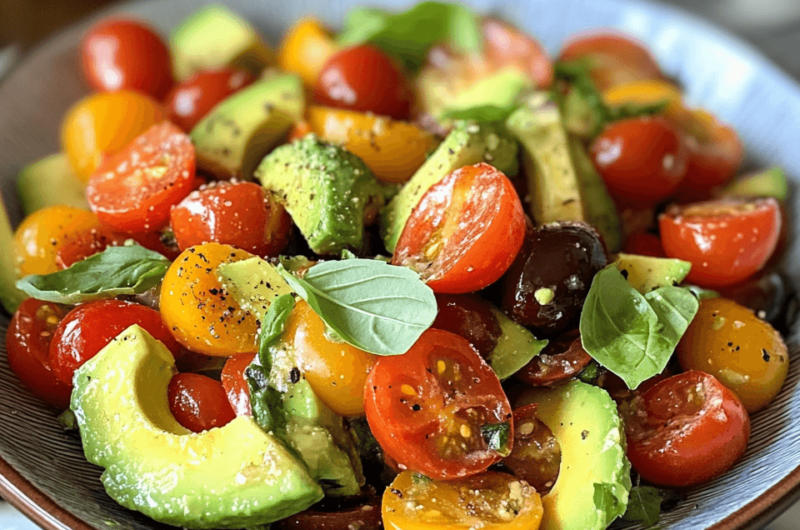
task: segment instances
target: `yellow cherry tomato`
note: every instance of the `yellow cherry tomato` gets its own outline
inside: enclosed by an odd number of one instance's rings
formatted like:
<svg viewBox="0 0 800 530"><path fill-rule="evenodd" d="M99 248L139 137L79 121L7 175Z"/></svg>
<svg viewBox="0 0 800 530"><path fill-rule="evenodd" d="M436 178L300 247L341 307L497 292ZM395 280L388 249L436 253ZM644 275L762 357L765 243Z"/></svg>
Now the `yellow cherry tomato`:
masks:
<svg viewBox="0 0 800 530"><path fill-rule="evenodd" d="M496 472L488 472L462 479L444 482L426 479L407 470L396 477L390 487L384 491L382 506L383 523L387 530L465 530L479 528L483 530L538 530L542 519L543 509L540 496L533 487L509 474Z"/></svg>
<svg viewBox="0 0 800 530"><path fill-rule="evenodd" d="M94 171L109 157L117 153L153 125L165 119L166 115L159 103L147 96L133 91L119 91L89 95L75 104L67 113L61 126L61 139L62 147L72 167L82 180L87 181Z"/></svg>
<svg viewBox="0 0 800 530"><path fill-rule="evenodd" d="M16 230L14 238L14 250L16 267L19 275L23 276L31 274L48 274L60 270L57 264L56 257L59 250L66 237L76 232L90 230L99 226L99 220L92 212L68 206L58 205L38 210L26 218Z"/></svg>
<svg viewBox="0 0 800 530"><path fill-rule="evenodd" d="M340 144L363 160L379 179L389 182L406 182L425 161L427 153L436 146L436 141L432 135L412 124L370 114L329 108L318 106L311 106L308 111L307 121L311 130L326 141Z"/></svg>
<svg viewBox="0 0 800 530"><path fill-rule="evenodd" d="M338 48L329 31L315 18L307 17L299 20L288 30L281 44L278 57L278 65L283 70L296 73L301 77L306 85L313 87L321 70L327 60Z"/></svg>
<svg viewBox="0 0 800 530"><path fill-rule="evenodd" d="M677 348L678 359L685 370L699 370L711 374L739 396L748 411L752 413L768 405L781 389L788 373L789 359L787 348L779 333L768 323L756 317L752 311L728 298L703 299L697 314L687 330Z"/></svg>
<svg viewBox="0 0 800 530"><path fill-rule="evenodd" d="M364 392L367 376L375 361L373 355L345 343L332 340L327 336L325 324L305 301L300 300L287 321L282 338L289 344L293 345L304 375L318 397L332 410L340 416L364 415Z"/></svg>
<svg viewBox="0 0 800 530"><path fill-rule="evenodd" d="M256 339L258 324L255 316L242 308L223 287L218 278L217 268L220 264L238 261L253 257L250 253L230 246L216 243L208 243L189 248L179 255L167 271L162 284L160 296L160 308L163 320L174 336L182 345L193 352L214 356L229 356L257 351Z"/></svg>
<svg viewBox="0 0 800 530"><path fill-rule="evenodd" d="M669 82L662 80L649 79L626 83L608 88L602 93L605 103L613 108L627 104L636 104L640 105L653 104L663 101L668 101L665 113L678 112L683 108L681 92L676 86Z"/></svg>

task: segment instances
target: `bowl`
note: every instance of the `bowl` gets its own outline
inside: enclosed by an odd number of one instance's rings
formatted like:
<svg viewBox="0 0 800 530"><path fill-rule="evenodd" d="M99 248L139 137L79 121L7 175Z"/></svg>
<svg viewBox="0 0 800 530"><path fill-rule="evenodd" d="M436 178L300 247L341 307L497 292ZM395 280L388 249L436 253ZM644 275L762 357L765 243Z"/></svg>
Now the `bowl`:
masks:
<svg viewBox="0 0 800 530"><path fill-rule="evenodd" d="M698 19L668 7L630 0L474 0L467 2L480 12L496 14L517 24L538 38L553 53L568 36L595 27L615 28L635 36L649 45L666 72L684 86L689 103L707 108L739 130L754 164L782 166L794 181L800 180L800 86L744 42ZM84 530L117 527L133 530L171 529L119 506L106 495L99 480L101 469L85 462L78 435L62 431L56 418L58 413L35 398L19 384L7 365L3 339L0 354L0 493L45 529ZM761 528L800 496L800 361L797 335L788 338L794 359L783 390L769 408L754 415L751 441L744 458L722 478L690 491L674 511L664 514L659 528L666 530L740 530ZM58 150L59 121L69 106L89 91L80 74L78 47L81 35L93 21L87 20L50 39L27 56L0 85L0 190L16 222L22 217L14 180L20 169L31 161ZM360 2L353 0L295 0L221 0L253 22L275 44L285 28L302 15L313 14L337 28L348 8ZM195 0L151 0L122 3L98 14L96 18L122 12L146 20L165 33L204 2ZM369 3L399 10L414 3L406 0L376 0ZM792 245L784 263L797 263L800 259L800 247ZM794 199L790 205L795 219L800 219L800 202ZM9 317L0 315L0 332L4 336ZM616 523L616 528L635 529L636 525ZM800 271L788 270L796 285Z"/></svg>

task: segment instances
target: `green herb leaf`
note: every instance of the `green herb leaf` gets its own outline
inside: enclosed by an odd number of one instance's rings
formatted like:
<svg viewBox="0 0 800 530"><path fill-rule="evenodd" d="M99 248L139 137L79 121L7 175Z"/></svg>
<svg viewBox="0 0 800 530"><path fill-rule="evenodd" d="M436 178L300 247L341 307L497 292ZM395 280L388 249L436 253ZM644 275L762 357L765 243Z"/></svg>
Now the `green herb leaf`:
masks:
<svg viewBox="0 0 800 530"><path fill-rule="evenodd" d="M630 492L628 507L623 517L626 521L642 523L645 527L650 527L658 523L660 519L661 509L661 505L663 498L661 491L655 487L645 486L634 486Z"/></svg>
<svg viewBox="0 0 800 530"><path fill-rule="evenodd" d="M629 388L635 389L644 381L662 372L670 358L677 344L697 312L699 305L697 298L686 288L670 286L660 288L642 295L627 282L613 263L595 276L581 313L580 326L582 345L589 355L603 366L623 379Z"/></svg>
<svg viewBox="0 0 800 530"><path fill-rule="evenodd" d="M714 290L703 288L698 286L690 285L684 286L688 289L700 300L715 298L719 298L721 296L719 292Z"/></svg>
<svg viewBox="0 0 800 530"><path fill-rule="evenodd" d="M311 267L302 279L292 275L281 266L277 269L290 285L341 339L358 348L379 355L399 355L407 352L424 331L430 327L437 314L437 304L432 290L422 282L417 273L405 267L393 266L382 261L365 259L348 259L350 260L324 262Z"/></svg>
<svg viewBox="0 0 800 530"><path fill-rule="evenodd" d="M503 457L507 457L511 452L510 425L508 422L494 424L488 424L481 426L481 433L489 448L495 451Z"/></svg>
<svg viewBox="0 0 800 530"><path fill-rule="evenodd" d="M441 119L468 120L478 122L484 122L505 121L513 112L519 108L519 104L515 104L501 107L490 105L481 106L464 109L457 109L448 111L442 114Z"/></svg>
<svg viewBox="0 0 800 530"><path fill-rule="evenodd" d="M627 491L623 486L607 483L595 483L593 499L595 506L598 510L606 515L606 525L610 524L614 520L625 512L626 506L625 499Z"/></svg>
<svg viewBox="0 0 800 530"><path fill-rule="evenodd" d="M65 431L77 431L79 428L78 424L77 419L74 413L71 409L67 408L67 409L57 417L61 426Z"/></svg>
<svg viewBox="0 0 800 530"><path fill-rule="evenodd" d="M342 260L353 259L357 259L358 257L353 252L348 249L343 249L341 253L341 258Z"/></svg>
<svg viewBox="0 0 800 530"><path fill-rule="evenodd" d="M137 245L110 247L102 252L77 262L65 270L45 275L29 275L17 282L17 287L29 296L40 300L71 305L123 295L139 294L148 290L157 285L163 278L171 262L160 254Z"/></svg>
<svg viewBox="0 0 800 530"><path fill-rule="evenodd" d="M285 323L295 305L295 298L290 294L284 294L273 300L261 323L259 352L259 356L263 356L267 355L268 348L283 332ZM262 365L266 366L266 364L262 358Z"/></svg>
<svg viewBox="0 0 800 530"><path fill-rule="evenodd" d="M582 382L589 384L595 384L596 381L599 375L599 365L593 361L583 369L577 377Z"/></svg>

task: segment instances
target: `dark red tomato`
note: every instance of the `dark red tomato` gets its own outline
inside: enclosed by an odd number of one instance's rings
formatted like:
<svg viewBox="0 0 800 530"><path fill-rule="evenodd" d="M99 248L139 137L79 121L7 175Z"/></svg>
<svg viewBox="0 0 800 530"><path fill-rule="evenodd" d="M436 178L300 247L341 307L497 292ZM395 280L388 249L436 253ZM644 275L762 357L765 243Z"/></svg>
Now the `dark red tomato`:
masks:
<svg viewBox="0 0 800 530"><path fill-rule="evenodd" d="M623 245L623 252L625 253L663 258L667 257L662 245L660 236L646 232L638 232L628 236Z"/></svg>
<svg viewBox="0 0 800 530"><path fill-rule="evenodd" d="M664 249L668 256L692 262L692 267L686 281L706 287L722 287L735 284L758 272L767 262L776 248L782 223L779 203L774 198L748 199L738 199L730 198L681 206L672 206L659 217L660 230Z"/></svg>
<svg viewBox="0 0 800 530"><path fill-rule="evenodd" d="M537 404L531 404L513 410L513 418L515 429L513 450L509 456L504 459L503 463L519 478L524 480L534 487L539 494L543 496L547 494L555 483L559 475L561 463L561 451L560 446L551 430L536 417Z"/></svg>
<svg viewBox="0 0 800 530"><path fill-rule="evenodd" d="M251 84L255 79L249 72L230 68L225 68L219 70L198 72L174 88L165 99L164 105L171 122L177 125L187 133L215 106L220 102L237 91Z"/></svg>
<svg viewBox="0 0 800 530"><path fill-rule="evenodd" d="M654 376L640 384L635 390L630 390L625 382L618 376L600 366L598 376L595 382L600 387L607 391L614 401L620 406L622 402L630 400L635 397L643 394L658 383L674 375L674 371L668 368L661 373Z"/></svg>
<svg viewBox="0 0 800 530"><path fill-rule="evenodd" d="M129 234L124 234L128 239L132 239L142 246L148 249L159 253L171 260L175 260L181 252L169 231L163 230L156 232L145 232Z"/></svg>
<svg viewBox="0 0 800 530"><path fill-rule="evenodd" d="M49 357L49 350L54 331L65 314L64 310L58 305L29 298L21 304L9 323L6 339L6 348L9 366L17 376L35 395L51 405L61 409L68 408L70 400L71 387L58 379L51 368Z"/></svg>
<svg viewBox="0 0 800 530"><path fill-rule="evenodd" d="M168 222L171 207L177 204L191 192L195 177L195 155L194 148L188 136L175 126L165 121L151 127L120 152L108 159L90 178L86 192L91 209L101 221L118 230L126 232L151 232L160 228Z"/></svg>
<svg viewBox="0 0 800 530"><path fill-rule="evenodd" d="M256 354L252 354L245 353L236 355L227 359L222 370L220 379L228 400L232 408L237 416L252 416L252 411L250 403L250 390L244 374L245 369L251 364L254 359Z"/></svg>
<svg viewBox="0 0 800 530"><path fill-rule="evenodd" d="M380 357L369 376L365 390L365 412L371 430L384 451L406 469L417 471L431 478L445 480L468 476L481 472L500 459L502 455L488 445L481 431L486 425L508 423L510 440L513 436L510 405L497 377L492 370L465 339L445 331L429 328L408 352L401 356Z"/></svg>
<svg viewBox="0 0 800 530"><path fill-rule="evenodd" d="M172 249L162 241L162 234L156 232L131 234L115 231L109 227L102 225L102 226L85 231L76 232L66 237L56 253L56 262L61 269L65 269L77 262L103 251L108 247L124 245L126 241L133 240L145 248L158 252L172 260L176 258L179 253L178 248Z"/></svg>
<svg viewBox="0 0 800 530"><path fill-rule="evenodd" d="M579 331L576 329L551 340L542 352L536 356L521 370L516 374L519 379L533 386L549 386L579 374L592 360L588 353L583 349Z"/></svg>
<svg viewBox="0 0 800 530"><path fill-rule="evenodd" d="M624 408L628 456L633 466L644 479L657 485L669 487L688 487L705 482L725 472L741 457L746 448L750 432L750 418L739 398L712 376L703 372L689 371L669 378L659 383L632 402L630 408Z"/></svg>
<svg viewBox="0 0 800 530"><path fill-rule="evenodd" d="M163 324L160 313L148 307L130 302L115 300L101 300L79 306L68 313L55 330L49 352L50 361L53 371L61 381L71 384L74 372L95 355L120 333L132 325L137 324L166 346L174 354L179 354L181 347Z"/></svg>
<svg viewBox="0 0 800 530"><path fill-rule="evenodd" d="M595 164L602 176L612 195L623 204L641 206L652 205L669 196L676 190L686 173L688 154L684 141L674 127L661 118L642 117L627 119L612 123L595 139L591 146L591 153Z"/></svg>
<svg viewBox="0 0 800 530"><path fill-rule="evenodd" d="M381 512L380 497L373 494L369 496L361 495L354 497L327 497L322 501L309 509L272 524L271 530L383 530Z"/></svg>
<svg viewBox="0 0 800 530"><path fill-rule="evenodd" d="M411 101L411 91L403 72L385 53L370 45L360 45L345 49L333 55L323 67L314 90L314 98L320 105L383 115L399 120L407 119L410 113Z"/></svg>
<svg viewBox="0 0 800 530"><path fill-rule="evenodd" d="M182 426L191 431L197 433L224 426L235 418L235 414L229 403L221 383L204 375L189 373L183 373L174 375L168 387L168 396L170 409L174 417Z"/></svg>
<svg viewBox="0 0 800 530"><path fill-rule="evenodd" d="M441 293L467 293L477 291L497 281L511 265L520 249L525 237L525 217L520 200L511 182L504 174L488 164L482 163L463 167L451 173L428 190L410 216L398 241L393 258L392 264L407 266L421 274L422 279L435 291Z"/></svg>
<svg viewBox="0 0 800 530"><path fill-rule="evenodd" d="M171 225L180 250L204 243L213 242L231 245L260 256L277 256L287 245L292 224L291 219L285 210L262 186L249 182L219 182L190 193L180 204L171 210Z"/></svg>
<svg viewBox="0 0 800 530"><path fill-rule="evenodd" d="M485 358L493 351L502 335L502 329L498 320L493 311L490 303L474 295L460 295L436 294L438 312L432 327L454 333L464 338Z"/></svg>
<svg viewBox="0 0 800 530"><path fill-rule="evenodd" d="M100 21L88 31L82 43L82 64L84 73L90 85L97 90L102 91L133 90L145 93L160 100L166 95L174 83L170 53L166 45L159 35L150 27L137 21L120 19Z"/></svg>

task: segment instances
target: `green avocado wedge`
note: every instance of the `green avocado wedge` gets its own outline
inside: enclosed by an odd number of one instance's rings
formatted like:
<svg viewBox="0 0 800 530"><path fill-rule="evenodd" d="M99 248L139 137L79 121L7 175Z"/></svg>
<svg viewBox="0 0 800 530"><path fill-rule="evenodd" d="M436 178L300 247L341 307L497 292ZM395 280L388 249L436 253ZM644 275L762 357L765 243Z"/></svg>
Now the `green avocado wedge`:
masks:
<svg viewBox="0 0 800 530"><path fill-rule="evenodd" d="M14 249L14 233L11 227L10 220L2 198L0 196L0 248L5 249L0 255L0 302L8 313L13 314L19 305L27 296L16 287L17 275L13 247Z"/></svg>
<svg viewBox="0 0 800 530"><path fill-rule="evenodd" d="M61 153L57 153L33 162L24 168L18 176L17 187L23 209L26 215L48 206L65 205L88 210L89 208L85 195L85 185L73 171L65 155Z"/></svg>

